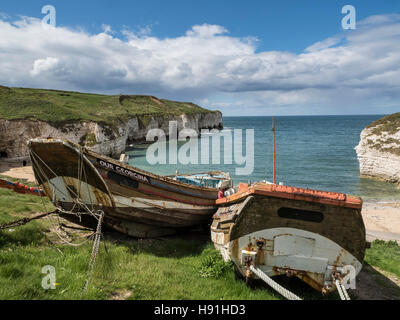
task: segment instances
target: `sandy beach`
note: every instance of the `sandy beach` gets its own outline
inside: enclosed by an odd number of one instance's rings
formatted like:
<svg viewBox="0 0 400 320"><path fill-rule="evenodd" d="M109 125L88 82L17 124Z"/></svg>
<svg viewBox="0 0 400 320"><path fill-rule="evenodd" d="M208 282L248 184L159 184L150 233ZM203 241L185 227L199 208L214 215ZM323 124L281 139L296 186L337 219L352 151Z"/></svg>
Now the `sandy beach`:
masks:
<svg viewBox="0 0 400 320"><path fill-rule="evenodd" d="M379 239L386 240L397 240L400 244L400 202L378 202L374 203L370 202L364 202L362 212L364 222L367 232L367 240Z"/></svg>
<svg viewBox="0 0 400 320"><path fill-rule="evenodd" d="M367 232L367 240L372 241L375 239L381 239L386 241L393 240L400 242L400 202L374 202L364 201L362 212L364 222ZM19 163L4 162L0 162L0 174L3 175L19 179L25 179L30 182L35 182L35 178L30 164L22 168Z"/></svg>
<svg viewBox="0 0 400 320"><path fill-rule="evenodd" d="M35 182L34 172L33 174L32 166L29 165L20 167L20 163L18 163L0 161L0 175L3 175L11 177L18 179L25 179L29 182Z"/></svg>

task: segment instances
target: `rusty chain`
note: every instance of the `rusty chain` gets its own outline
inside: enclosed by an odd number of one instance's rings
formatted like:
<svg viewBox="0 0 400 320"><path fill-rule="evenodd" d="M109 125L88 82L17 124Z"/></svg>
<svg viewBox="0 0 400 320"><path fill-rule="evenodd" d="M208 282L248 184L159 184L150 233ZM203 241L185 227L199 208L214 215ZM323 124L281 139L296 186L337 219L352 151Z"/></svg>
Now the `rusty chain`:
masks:
<svg viewBox="0 0 400 320"><path fill-rule="evenodd" d="M99 249L101 238L101 229L104 216L104 211L100 210L99 209L99 214L100 214L95 234L94 242L88 268L87 278L83 288L82 293L86 291L88 287L90 280L91 275Z"/></svg>
<svg viewBox="0 0 400 320"><path fill-rule="evenodd" d="M7 223L0 225L0 230L8 229L9 228L16 227L24 225L33 220L39 219L54 213L58 213L56 209L55 211L42 213L30 218L23 218Z"/></svg>

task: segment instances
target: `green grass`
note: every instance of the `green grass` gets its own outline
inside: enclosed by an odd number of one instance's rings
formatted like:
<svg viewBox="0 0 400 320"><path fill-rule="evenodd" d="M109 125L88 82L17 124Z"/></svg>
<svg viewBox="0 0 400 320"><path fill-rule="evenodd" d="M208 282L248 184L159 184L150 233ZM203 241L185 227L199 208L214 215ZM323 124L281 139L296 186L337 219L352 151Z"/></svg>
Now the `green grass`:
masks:
<svg viewBox="0 0 400 320"><path fill-rule="evenodd" d="M81 234L88 235L92 232L71 232L72 242L84 244L76 247L63 244L55 233L51 231L57 224L57 218L54 216L31 222L23 226L0 231L0 299L109 299L117 295L125 295L129 299L261 299L266 300L284 299L261 281L252 281L248 287L241 277L237 275L231 263L224 262L209 239L209 234L201 231L159 239L135 239L109 232L105 233L87 291L82 294L82 289L86 279L89 260L92 248L92 241L85 241ZM35 196L21 195L5 189L0 189L0 225L44 210L41 198ZM375 241L367 251L366 262L400 276L400 247L391 243ZM298 279L282 277L279 281L284 286L305 299L339 299L336 293L323 297ZM45 265L55 266L57 286L55 290L44 290L41 286L42 279L45 275L40 272ZM44 198L46 211L54 210L52 204Z"/></svg>
<svg viewBox="0 0 400 320"><path fill-rule="evenodd" d="M398 129L400 126L400 112L388 115L377 120L371 123L366 127L369 128L375 128L371 131L375 134L379 134L384 131L388 132L392 134L398 131Z"/></svg>
<svg viewBox="0 0 400 320"><path fill-rule="evenodd" d="M378 267L383 270L387 271L400 277L400 245L397 244L397 242L393 241L386 242L381 240L376 240L371 244L371 248L367 250L365 260L370 264Z"/></svg>
<svg viewBox="0 0 400 320"><path fill-rule="evenodd" d="M152 96L134 95L107 95L53 90L22 88L12 88L0 86L0 118L11 120L14 119L36 119L48 122L56 126L62 126L66 123L74 121L94 121L114 125L120 122L125 122L130 116L138 116L140 121L144 123L148 122L151 116L156 115L175 115L211 112L192 103L184 102L179 102L163 99L158 99Z"/></svg>
<svg viewBox="0 0 400 320"><path fill-rule="evenodd" d="M82 295L82 288L85 282L92 245L91 240L76 248L60 243L58 237L48 230L56 224L56 217L31 222L26 225L0 231L0 299L108 299L120 292L130 292L130 299L282 299L279 295L264 287L252 288L246 287L242 279L238 279L230 263L225 263L213 247L206 234L197 232L194 236L190 234L161 239L138 240L106 232L106 239L101 246L87 292ZM29 216L38 211L44 211L40 197L15 194L12 190L0 189L0 224L12 221L22 216ZM42 277L46 276L40 272L45 265L55 266L57 286L55 290L44 290L41 286ZM45 199L46 210L53 210L51 204ZM76 243L84 241L82 239L74 238Z"/></svg>

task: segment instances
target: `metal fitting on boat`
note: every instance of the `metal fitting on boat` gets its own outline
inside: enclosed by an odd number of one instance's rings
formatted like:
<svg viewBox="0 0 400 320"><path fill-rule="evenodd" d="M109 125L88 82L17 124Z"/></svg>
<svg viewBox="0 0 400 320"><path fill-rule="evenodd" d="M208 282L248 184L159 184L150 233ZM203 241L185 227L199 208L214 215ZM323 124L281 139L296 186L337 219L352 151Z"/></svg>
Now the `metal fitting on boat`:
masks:
<svg viewBox="0 0 400 320"><path fill-rule="evenodd" d="M257 254L257 252L245 250L242 250L241 263L246 266L250 266L250 264L254 265Z"/></svg>
<svg viewBox="0 0 400 320"><path fill-rule="evenodd" d="M321 291L323 295L324 295L332 291L332 285L327 283L326 283L322 289L322 291Z"/></svg>

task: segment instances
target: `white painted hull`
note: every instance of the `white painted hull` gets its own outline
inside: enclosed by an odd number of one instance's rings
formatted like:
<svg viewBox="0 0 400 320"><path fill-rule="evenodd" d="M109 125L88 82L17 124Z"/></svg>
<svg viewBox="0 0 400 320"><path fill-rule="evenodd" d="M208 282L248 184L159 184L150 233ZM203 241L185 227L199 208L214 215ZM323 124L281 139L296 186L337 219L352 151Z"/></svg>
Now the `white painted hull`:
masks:
<svg viewBox="0 0 400 320"><path fill-rule="evenodd" d="M273 276L286 273L286 270L295 270L300 273L300 277L307 276L306 282L318 284L325 289L325 293L331 291L335 288L331 273L344 267L354 270L351 274L355 276L360 272L362 265L354 256L331 240L318 234L298 229L290 228L275 228L261 230L247 235L235 240L224 243L224 234L211 231L211 238L215 245L216 249L220 251L225 261L232 261L241 273L246 277L246 262L244 261L247 256L253 255L256 267L260 269L269 276ZM261 248L258 246L262 241L264 243ZM258 276L252 275L255 279Z"/></svg>

